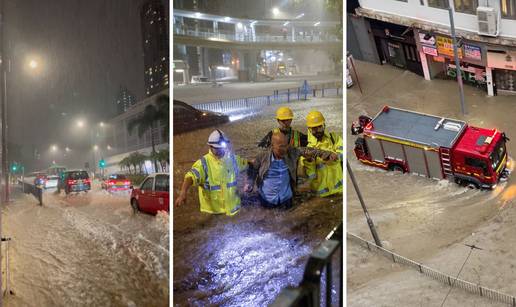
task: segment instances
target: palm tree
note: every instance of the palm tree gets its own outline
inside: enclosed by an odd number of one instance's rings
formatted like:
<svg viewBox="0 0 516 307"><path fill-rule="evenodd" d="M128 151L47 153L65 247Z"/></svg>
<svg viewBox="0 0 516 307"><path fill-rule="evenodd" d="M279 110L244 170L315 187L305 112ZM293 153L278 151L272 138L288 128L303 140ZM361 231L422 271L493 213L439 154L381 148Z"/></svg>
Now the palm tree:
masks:
<svg viewBox="0 0 516 307"><path fill-rule="evenodd" d="M167 149L162 149L164 150L160 150L158 155L159 157L160 164L162 164L162 170L164 171L166 167L169 163L169 150Z"/></svg>
<svg viewBox="0 0 516 307"><path fill-rule="evenodd" d="M153 105L149 105L145 107L143 114L129 121L127 125L128 132L131 134L135 127L137 129L137 133L140 138L148 131L150 131L151 138L152 152L155 153L155 144L154 135L152 132L153 128L157 125L158 121L163 117L157 107ZM153 160L156 173L158 171L157 166L157 162Z"/></svg>
<svg viewBox="0 0 516 307"><path fill-rule="evenodd" d="M130 175L131 173L131 167L130 169L131 163L129 161L128 157L126 157L122 159L119 163L120 166L123 171L124 168L128 168Z"/></svg>
<svg viewBox="0 0 516 307"><path fill-rule="evenodd" d="M161 95L159 95L156 99L156 103L158 110L159 115L160 117L159 119L164 128L162 132L163 138L168 144L169 134L169 112L170 114L169 108L170 104L169 100L170 100L169 96L165 94Z"/></svg>
<svg viewBox="0 0 516 307"><path fill-rule="evenodd" d="M161 167L162 169L162 167L160 159L159 152L151 152L148 157L150 160L159 162L159 163Z"/></svg>

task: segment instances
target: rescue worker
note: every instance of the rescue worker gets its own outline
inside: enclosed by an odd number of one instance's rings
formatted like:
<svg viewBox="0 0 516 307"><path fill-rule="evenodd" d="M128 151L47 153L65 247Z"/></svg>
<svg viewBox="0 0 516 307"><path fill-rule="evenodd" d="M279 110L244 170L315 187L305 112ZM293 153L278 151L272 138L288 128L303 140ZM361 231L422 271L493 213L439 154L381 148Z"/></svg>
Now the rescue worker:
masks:
<svg viewBox="0 0 516 307"><path fill-rule="evenodd" d="M306 118L306 122L308 129L308 147L330 151L338 154L339 158L335 161L325 161L318 157L315 160L311 159L303 159L302 161L306 174L310 180L310 189L319 196L324 197L338 193L342 193L343 189L343 169L342 165L343 155L343 145L342 138L335 133L325 131L325 119L321 112L313 110L308 113Z"/></svg>
<svg viewBox="0 0 516 307"><path fill-rule="evenodd" d="M338 155L332 152L306 147L297 147L289 146L288 139L283 133L277 131L272 134L271 143L271 147L266 151L259 154L256 159L252 162L250 170L252 177L256 176L256 185L258 189L258 197L260 202L264 207L271 208L277 208L281 207L289 209L292 205L292 201L296 188L298 161L301 156L308 157L319 157L325 160L338 160Z"/></svg>
<svg viewBox="0 0 516 307"><path fill-rule="evenodd" d="M258 146L266 148L270 147L271 143L271 137L274 132L279 131L286 135L290 146L297 147L306 147L308 142L307 141L307 135L300 132L291 128L291 124L294 117L293 112L290 108L286 107L279 107L276 112L276 118L278 122L279 126L271 131L259 142Z"/></svg>
<svg viewBox="0 0 516 307"><path fill-rule="evenodd" d="M195 162L192 167L185 175L180 193L175 202L176 206L180 206L186 203L187 192L191 185L198 186L198 190L200 206L200 211L205 213L233 215L237 213L241 205L241 200L237 192L237 178L239 173L247 169L248 161L232 153L229 140L222 131L215 129L208 138L209 152L200 159Z"/></svg>

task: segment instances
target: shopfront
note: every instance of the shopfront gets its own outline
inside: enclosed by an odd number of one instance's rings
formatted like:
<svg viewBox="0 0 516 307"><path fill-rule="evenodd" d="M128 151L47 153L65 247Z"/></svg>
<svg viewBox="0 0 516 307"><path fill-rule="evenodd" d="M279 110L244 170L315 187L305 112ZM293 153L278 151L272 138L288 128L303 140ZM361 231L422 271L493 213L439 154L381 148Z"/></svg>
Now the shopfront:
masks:
<svg viewBox="0 0 516 307"><path fill-rule="evenodd" d="M516 50L502 49L495 49L495 46L493 49L489 48L487 54L487 61L488 69L492 70L493 80L493 86L491 90L494 95L516 95Z"/></svg>
<svg viewBox="0 0 516 307"><path fill-rule="evenodd" d="M433 78L437 78L455 80L457 75L454 55L452 38L444 35L421 31L415 31L418 38L417 45L423 68L425 79L430 80ZM458 54L463 82L466 84L480 88L488 91L489 81L489 76L486 67L485 47L482 43L470 41L459 41Z"/></svg>
<svg viewBox="0 0 516 307"><path fill-rule="evenodd" d="M379 57L381 62L390 64L397 67L411 71L422 76L423 76L423 70L414 37L414 33L412 29L407 27L380 21L376 20L370 20L371 27Z"/></svg>

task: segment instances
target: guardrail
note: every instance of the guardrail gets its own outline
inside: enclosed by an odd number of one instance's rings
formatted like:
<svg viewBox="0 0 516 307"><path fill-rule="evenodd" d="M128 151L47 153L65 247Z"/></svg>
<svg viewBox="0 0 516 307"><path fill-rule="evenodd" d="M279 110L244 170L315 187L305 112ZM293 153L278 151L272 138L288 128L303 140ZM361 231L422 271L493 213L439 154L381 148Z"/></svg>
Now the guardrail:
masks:
<svg viewBox="0 0 516 307"><path fill-rule="evenodd" d="M516 297L494 290L457 278L430 268L422 264L399 255L393 252L381 247L358 236L347 232L347 239L369 249L371 251L380 253L394 262L404 265L416 270L422 274L448 285L448 286L462 289L474 294L484 297L516 307Z"/></svg>
<svg viewBox="0 0 516 307"><path fill-rule="evenodd" d="M282 290L270 307L285 307L304 306L308 307L319 306L330 306L334 305L343 306L343 243L343 225L341 222L327 237L311 254L305 267L303 278L298 287L288 287ZM340 248L340 266L338 272L338 280L339 278L338 288L336 288L333 279L333 273L332 265L333 259ZM332 295L333 290L338 293L338 297ZM324 289L324 295L320 295L323 293L322 289Z"/></svg>
<svg viewBox="0 0 516 307"><path fill-rule="evenodd" d="M323 84L315 85L307 88L299 87L279 90L275 90L272 95L260 96L241 98L222 100L212 102L208 102L192 105L197 109L221 113L229 115L236 113L243 113L255 110L259 110L266 106L295 101L300 100L305 100L316 97L337 97L342 95L342 84L339 82L332 82Z"/></svg>

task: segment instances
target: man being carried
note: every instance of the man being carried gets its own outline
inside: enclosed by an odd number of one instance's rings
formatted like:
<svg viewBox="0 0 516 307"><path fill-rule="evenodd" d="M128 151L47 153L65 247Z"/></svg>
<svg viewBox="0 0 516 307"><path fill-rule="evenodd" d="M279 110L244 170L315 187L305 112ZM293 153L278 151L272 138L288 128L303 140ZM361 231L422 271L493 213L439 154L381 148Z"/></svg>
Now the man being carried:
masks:
<svg viewBox="0 0 516 307"><path fill-rule="evenodd" d="M292 198L295 192L297 177L297 173L298 160L300 156L308 157L312 158L317 157L320 159L334 161L338 159L338 155L331 152L312 148L300 147L293 147L289 145L287 137L279 131L272 133L271 141L272 145L266 151L259 154L255 160L251 163L252 167L252 177L256 177L256 183L260 200L263 206L270 208L280 207L284 207L288 208L292 206Z"/></svg>

